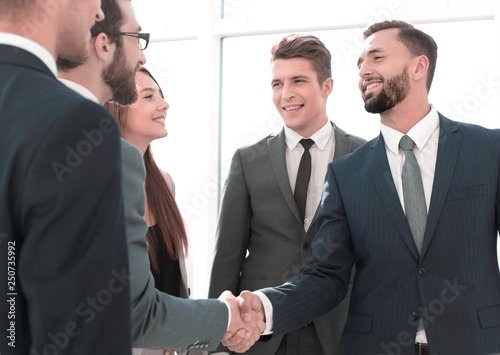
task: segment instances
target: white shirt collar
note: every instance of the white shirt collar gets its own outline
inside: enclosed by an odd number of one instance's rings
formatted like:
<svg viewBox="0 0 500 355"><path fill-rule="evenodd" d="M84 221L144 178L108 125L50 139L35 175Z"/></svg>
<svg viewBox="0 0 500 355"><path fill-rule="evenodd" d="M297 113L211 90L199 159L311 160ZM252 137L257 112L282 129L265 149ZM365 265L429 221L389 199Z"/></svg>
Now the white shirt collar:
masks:
<svg viewBox="0 0 500 355"><path fill-rule="evenodd" d="M317 131L309 138L313 140L318 148L322 151L325 147L332 134L333 126L331 122L327 121L323 127ZM285 138L286 144L289 150L293 150L299 144L300 140L305 138L293 130L286 126L284 128L285 134Z"/></svg>
<svg viewBox="0 0 500 355"><path fill-rule="evenodd" d="M99 101L95 95L89 90L83 86L75 82L65 79L61 78L57 79L64 84L69 88L76 92L85 98L94 102L100 105Z"/></svg>
<svg viewBox="0 0 500 355"><path fill-rule="evenodd" d="M48 50L36 42L32 40L12 33L0 32L0 44L8 45L20 48L29 52L34 55L38 58L48 67L55 77L57 77L57 67L56 62L54 58Z"/></svg>
<svg viewBox="0 0 500 355"><path fill-rule="evenodd" d="M415 143L417 149L422 150L425 145L433 133L439 125L439 116L436 110L432 104L431 109L429 113L414 126L410 130L407 134ZM391 150L394 154L399 155L399 142L404 134L381 123L381 132L385 142L386 147Z"/></svg>

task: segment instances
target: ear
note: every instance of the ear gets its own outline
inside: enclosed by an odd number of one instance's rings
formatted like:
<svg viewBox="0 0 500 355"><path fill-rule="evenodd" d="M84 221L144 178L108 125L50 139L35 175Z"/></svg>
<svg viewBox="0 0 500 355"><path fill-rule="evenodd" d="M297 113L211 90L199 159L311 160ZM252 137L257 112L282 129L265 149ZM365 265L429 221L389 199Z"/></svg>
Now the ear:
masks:
<svg viewBox="0 0 500 355"><path fill-rule="evenodd" d="M98 58L102 61L108 63L112 61L114 56L114 52L116 48L116 44L110 42L109 37L105 33L101 32L95 38L94 42L94 46L95 52Z"/></svg>
<svg viewBox="0 0 500 355"><path fill-rule="evenodd" d="M414 73L414 80L418 81L422 79L422 78L426 79L427 77L428 70L429 66L429 60L425 55L421 55L417 57L416 58L416 65Z"/></svg>
<svg viewBox="0 0 500 355"><path fill-rule="evenodd" d="M322 85L322 91L324 95L325 98L329 96L331 93L333 89L334 80L330 77L325 80Z"/></svg>

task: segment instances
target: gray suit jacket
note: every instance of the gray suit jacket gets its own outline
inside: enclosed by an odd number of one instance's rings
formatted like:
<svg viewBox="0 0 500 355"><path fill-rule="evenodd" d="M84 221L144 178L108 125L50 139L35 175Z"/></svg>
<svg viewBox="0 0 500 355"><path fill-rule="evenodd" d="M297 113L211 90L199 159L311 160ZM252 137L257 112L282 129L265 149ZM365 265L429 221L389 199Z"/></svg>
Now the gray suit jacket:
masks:
<svg viewBox="0 0 500 355"><path fill-rule="evenodd" d="M122 139L123 185L126 228L130 269L130 285L132 312L132 345L136 348L165 349L211 350L216 348L226 331L228 320L228 311L225 304L217 300L190 300L174 297L155 289L153 276L150 271L150 265L147 250L146 232L148 227L143 217L145 210L145 193L144 189L145 171L143 159L138 149Z"/></svg>
<svg viewBox="0 0 500 355"><path fill-rule="evenodd" d="M283 130L277 135L271 135L253 145L238 150L234 155L229 176L226 181L217 231L217 247L212 272L209 296L212 297L227 289L238 295L242 290L255 290L263 287L280 285L294 276L307 264L311 256L311 243L315 236L315 219L306 234L295 202L287 173L285 157L285 135ZM341 349L349 301L348 297L341 305L325 316L314 321L323 348L328 355L339 354ZM335 150L334 159L351 152L364 143L363 139L348 134L335 126ZM281 340L281 336L269 342L256 344L246 353L263 355L274 354Z"/></svg>

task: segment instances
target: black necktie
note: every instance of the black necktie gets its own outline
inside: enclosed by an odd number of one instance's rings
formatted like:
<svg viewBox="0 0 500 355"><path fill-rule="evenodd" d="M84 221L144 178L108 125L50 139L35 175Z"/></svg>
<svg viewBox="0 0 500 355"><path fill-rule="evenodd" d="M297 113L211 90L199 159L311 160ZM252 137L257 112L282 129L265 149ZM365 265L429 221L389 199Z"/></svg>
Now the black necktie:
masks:
<svg viewBox="0 0 500 355"><path fill-rule="evenodd" d="M294 197L302 220L304 220L308 186L310 178L311 170L311 156L309 151L310 147L314 144L314 141L310 139L302 139L300 142L304 148L304 152L301 159L298 170L294 194Z"/></svg>

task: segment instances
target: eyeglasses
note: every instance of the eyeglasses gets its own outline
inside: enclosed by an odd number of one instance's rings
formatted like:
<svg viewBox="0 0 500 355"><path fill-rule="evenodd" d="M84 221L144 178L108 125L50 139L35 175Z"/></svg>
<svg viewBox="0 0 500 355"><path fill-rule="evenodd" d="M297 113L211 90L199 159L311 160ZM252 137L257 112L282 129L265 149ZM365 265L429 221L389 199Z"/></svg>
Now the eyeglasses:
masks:
<svg viewBox="0 0 500 355"><path fill-rule="evenodd" d="M137 38L138 42L141 46L141 50L144 51L147 47L149 43L150 35L150 33L130 32L114 32L113 35L120 35L133 37Z"/></svg>

